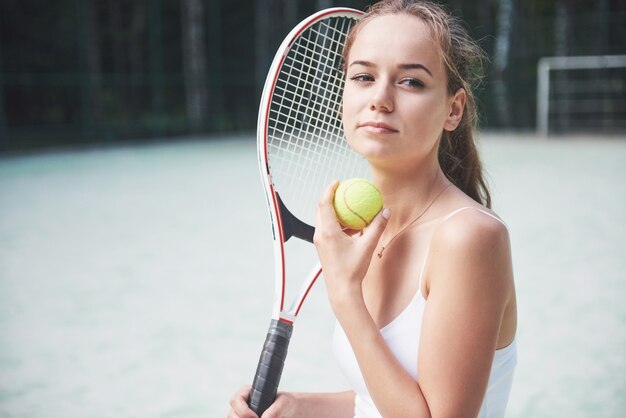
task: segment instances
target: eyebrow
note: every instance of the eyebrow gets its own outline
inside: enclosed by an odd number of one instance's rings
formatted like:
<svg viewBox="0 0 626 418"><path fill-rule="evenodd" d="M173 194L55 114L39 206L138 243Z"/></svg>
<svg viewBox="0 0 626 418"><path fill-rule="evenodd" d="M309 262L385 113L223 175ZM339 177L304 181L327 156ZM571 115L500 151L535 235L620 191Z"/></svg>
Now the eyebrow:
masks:
<svg viewBox="0 0 626 418"><path fill-rule="evenodd" d="M401 69L419 69L423 70L428 73L432 78L433 76L432 72L425 66L425 65L417 63L407 63L403 64L400 64L398 67ZM358 61L354 61L348 66L357 65L361 65L367 67L374 67L374 64L372 62L361 60L356 60Z"/></svg>

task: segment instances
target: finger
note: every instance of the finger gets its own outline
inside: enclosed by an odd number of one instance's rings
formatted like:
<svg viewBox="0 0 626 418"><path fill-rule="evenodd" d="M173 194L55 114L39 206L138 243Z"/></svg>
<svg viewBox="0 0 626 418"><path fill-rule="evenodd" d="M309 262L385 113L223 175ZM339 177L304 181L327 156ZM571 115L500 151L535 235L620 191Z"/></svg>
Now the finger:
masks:
<svg viewBox="0 0 626 418"><path fill-rule="evenodd" d="M231 403L234 401L239 401L241 400L247 404L248 399L251 388L251 385L244 385L238 389L230 399Z"/></svg>
<svg viewBox="0 0 626 418"><path fill-rule="evenodd" d="M382 234L385 229L389 218L392 212L387 208L383 208L383 210L379 212L372 222L365 230L363 235L367 240L371 240L375 244L378 242Z"/></svg>
<svg viewBox="0 0 626 418"><path fill-rule="evenodd" d="M291 416L293 412L292 409L293 405L289 403L293 400L288 396L283 395L279 394L274 402L263 414L261 418L279 418L284 415Z"/></svg>
<svg viewBox="0 0 626 418"><path fill-rule="evenodd" d="M248 406L247 402L251 386L247 385L239 389L233 396L230 401L231 408L234 413L233 417L234 416L242 418L257 418L257 416Z"/></svg>
<svg viewBox="0 0 626 418"><path fill-rule="evenodd" d="M234 398L230 400L230 405L232 409L230 416L242 418L257 418L257 415L251 410L249 408L246 401L242 398Z"/></svg>
<svg viewBox="0 0 626 418"><path fill-rule="evenodd" d="M281 406L276 401L262 414L261 418L280 418L281 416Z"/></svg>
<svg viewBox="0 0 626 418"><path fill-rule="evenodd" d="M335 191L339 184L340 183L336 180L328 186L325 190L319 203L316 218L316 226L325 229L326 231L335 233L341 231L341 226L337 220L333 204L334 196Z"/></svg>
<svg viewBox="0 0 626 418"><path fill-rule="evenodd" d="M247 418L259 418L253 411L249 409L246 402L242 404L238 401L234 404L231 400L231 410L228 417Z"/></svg>

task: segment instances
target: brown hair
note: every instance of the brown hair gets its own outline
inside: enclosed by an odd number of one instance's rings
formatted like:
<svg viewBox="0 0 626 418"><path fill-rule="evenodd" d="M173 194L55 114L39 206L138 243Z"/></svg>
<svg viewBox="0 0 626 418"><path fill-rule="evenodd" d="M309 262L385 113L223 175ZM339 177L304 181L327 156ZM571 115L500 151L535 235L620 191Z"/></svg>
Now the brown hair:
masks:
<svg viewBox="0 0 626 418"><path fill-rule="evenodd" d="M409 0L383 0L371 6L365 15L356 24L347 38L344 50L344 61L346 65L350 50L361 28L376 16L395 14L405 14L417 17L429 28L435 42L439 45L448 80L448 94L453 95L461 88L465 90L467 99L461 121L454 131L443 131L438 151L439 164L447 178L474 200L491 208L491 197L483 175L481 162L474 137L478 119L477 108L473 90L479 85L482 78L486 55L477 43L471 38L461 22L440 6L429 1Z"/></svg>

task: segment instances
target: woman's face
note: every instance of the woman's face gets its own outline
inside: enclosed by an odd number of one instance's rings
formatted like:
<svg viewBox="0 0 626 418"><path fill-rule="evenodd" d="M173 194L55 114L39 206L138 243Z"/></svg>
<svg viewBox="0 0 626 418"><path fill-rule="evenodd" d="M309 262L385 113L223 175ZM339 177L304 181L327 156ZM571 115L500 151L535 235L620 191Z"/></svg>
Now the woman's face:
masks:
<svg viewBox="0 0 626 418"><path fill-rule="evenodd" d="M360 30L347 57L346 82L343 101L343 118L345 133L351 147L372 162L383 161L396 163L405 162L418 162L426 156L436 154L438 142L443 129L454 129L455 96L449 96L447 89L447 78L437 44L432 39L426 26L416 17L401 14L378 16L367 23Z"/></svg>

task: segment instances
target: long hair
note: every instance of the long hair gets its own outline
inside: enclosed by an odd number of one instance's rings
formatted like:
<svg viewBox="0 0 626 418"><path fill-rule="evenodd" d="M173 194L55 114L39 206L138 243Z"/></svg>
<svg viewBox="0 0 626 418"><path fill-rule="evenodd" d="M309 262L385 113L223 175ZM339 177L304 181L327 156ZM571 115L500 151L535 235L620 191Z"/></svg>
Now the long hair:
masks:
<svg viewBox="0 0 626 418"><path fill-rule="evenodd" d="M454 131L443 131L438 150L438 157L441 168L448 179L471 198L487 207L491 207L491 197L483 174L482 165L475 141L475 131L479 120L474 92L483 78L486 55L482 49L470 36L461 22L440 6L429 1L409 0L383 0L370 7L367 12L356 24L347 38L344 50L344 62L346 66L350 50L361 28L378 15L403 14L417 17L426 25L440 50L448 81L447 88L449 95L453 95L461 88L466 92L466 101L462 119Z"/></svg>

